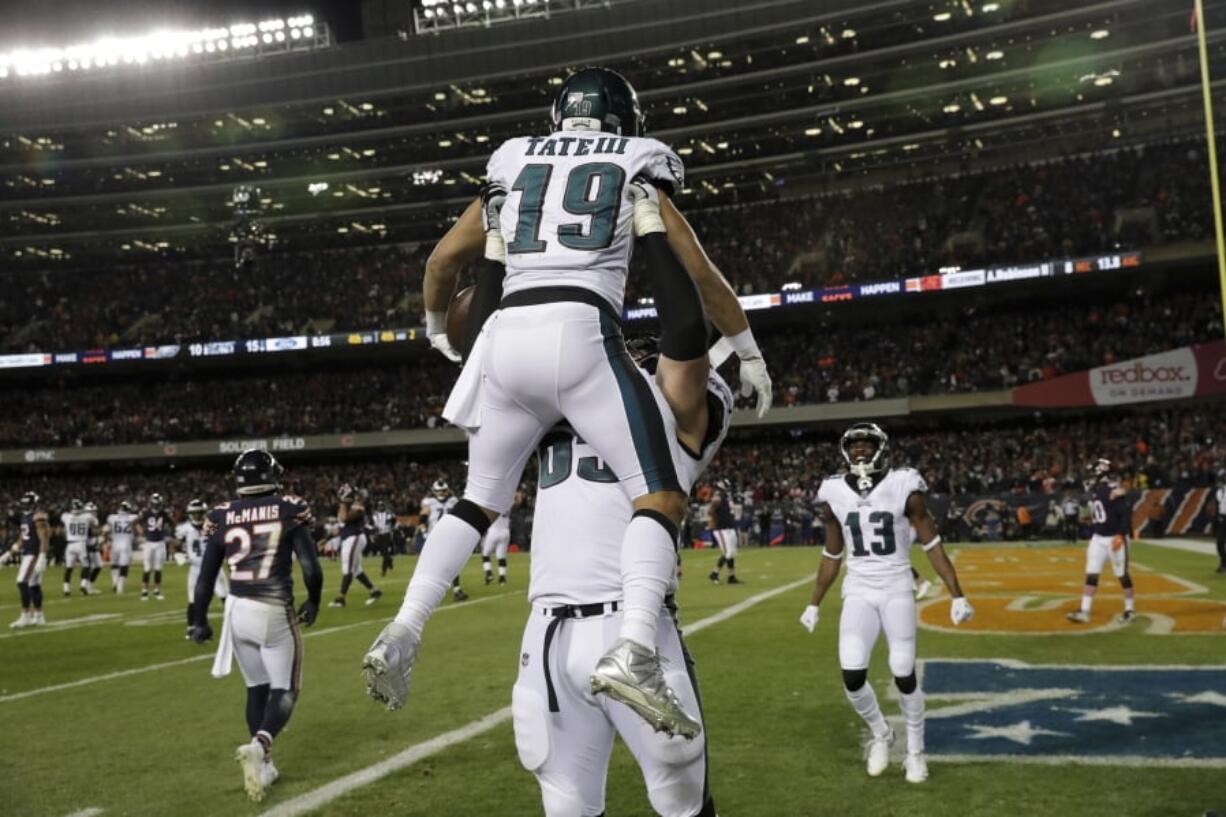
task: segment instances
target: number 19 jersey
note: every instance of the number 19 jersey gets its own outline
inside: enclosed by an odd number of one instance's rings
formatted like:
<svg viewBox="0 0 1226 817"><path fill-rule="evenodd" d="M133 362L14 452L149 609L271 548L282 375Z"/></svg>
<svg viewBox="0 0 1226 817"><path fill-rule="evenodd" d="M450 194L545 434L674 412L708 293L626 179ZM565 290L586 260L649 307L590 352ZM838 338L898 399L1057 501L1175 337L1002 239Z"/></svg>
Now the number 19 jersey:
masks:
<svg viewBox="0 0 1226 817"><path fill-rule="evenodd" d="M818 494L819 502L827 504L841 525L847 571L842 590L843 597L855 592L912 592L912 579L910 562L911 526L906 514L906 503L913 492L927 493L927 485L916 470L908 468L892 469L870 490L863 494L854 488L856 477L843 475L828 478L822 482Z"/></svg>
<svg viewBox="0 0 1226 817"><path fill-rule="evenodd" d="M679 190L684 184L683 164L674 152L658 140L584 131L561 131L546 137L516 137L502 144L491 157L486 170L489 180L506 188L508 194L500 214L500 229L507 247L504 294L545 286L572 286L593 290L605 298L620 314L634 241L632 201L626 193L626 184L640 175L669 191Z"/></svg>

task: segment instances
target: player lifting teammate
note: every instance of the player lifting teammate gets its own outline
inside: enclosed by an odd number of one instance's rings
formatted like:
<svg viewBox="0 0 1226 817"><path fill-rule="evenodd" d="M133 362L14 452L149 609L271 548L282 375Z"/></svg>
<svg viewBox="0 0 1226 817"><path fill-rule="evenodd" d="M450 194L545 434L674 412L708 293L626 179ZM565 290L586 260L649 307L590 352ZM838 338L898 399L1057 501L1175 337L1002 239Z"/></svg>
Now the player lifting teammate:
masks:
<svg viewBox="0 0 1226 817"><path fill-rule="evenodd" d="M928 778L924 751L924 697L916 676L916 608L910 562L911 528L952 597L951 618L956 626L973 618L973 608L963 596L954 567L946 555L925 501L927 486L917 471L907 468L888 469L888 436L873 423L856 423L843 434L839 447L850 472L824 479L817 495L828 533L811 601L799 621L812 633L819 619L819 605L837 576L841 562L847 558L847 576L842 585L843 605L839 628L839 658L847 698L872 732L867 754L867 774L878 777L886 769L894 734L886 722L867 677L870 655L880 632L884 630L889 651L889 667L898 689L907 731L906 781L918 783Z"/></svg>
<svg viewBox="0 0 1226 817"><path fill-rule="evenodd" d="M1089 503L1092 517L1092 534L1087 548L1085 584L1080 609L1067 615L1068 620L1075 623L1089 623L1094 594L1097 592L1101 570L1105 562L1109 561L1123 591L1124 597L1124 611L1115 619L1121 623L1129 623L1135 616L1134 586L1128 569L1131 528L1131 506L1116 471L1108 459L1100 458L1092 467L1094 480L1091 486Z"/></svg>
<svg viewBox="0 0 1226 817"><path fill-rule="evenodd" d="M634 236L659 233L659 252L676 253L696 277L652 273L652 290L661 312L672 304L672 287L698 285L713 320L742 359L742 382L759 390L759 410L769 408L769 377L741 307L724 278L686 262L686 257L705 256L665 193L684 184L681 160L661 142L642 137L643 119L634 90L618 73L596 68L576 72L562 84L553 106L551 135L509 139L492 155L487 170L491 188L468 208L432 253L425 272L426 330L432 345L458 361L444 331L445 311L461 267L483 256L506 263L501 305L480 333L443 415L469 432L468 475L464 497L429 537L397 617L368 652L364 664L371 695L400 702L426 620L493 519L509 510L524 464L546 432L565 419L618 476L635 509L621 549L625 609L620 636L592 672L593 688L638 708L664 729L693 737L701 726L669 697L653 644L663 599L673 574L678 526L686 511L688 488L678 476L674 427L707 414L705 401L687 418L676 418L652 379L637 370L625 349L619 319ZM705 344L669 348L663 339L659 377L706 383L708 369ZM638 202L651 202L655 224L640 223Z"/></svg>
<svg viewBox="0 0 1226 817"><path fill-rule="evenodd" d="M311 533L311 511L300 497L277 494L283 469L270 452L250 449L239 455L233 469L239 498L221 504L207 514L205 552L194 592L193 624L188 635L199 644L208 641L213 633L206 616L223 560L230 564L230 592L212 675L218 678L228 674L236 657L247 688L246 718L251 740L237 748L236 756L243 773L245 789L252 800L260 801L278 774L271 757L272 741L290 720L300 687L302 664L302 642L298 624L311 627L318 613L322 589L322 575ZM294 556L299 561L308 598L294 613L292 566Z"/></svg>

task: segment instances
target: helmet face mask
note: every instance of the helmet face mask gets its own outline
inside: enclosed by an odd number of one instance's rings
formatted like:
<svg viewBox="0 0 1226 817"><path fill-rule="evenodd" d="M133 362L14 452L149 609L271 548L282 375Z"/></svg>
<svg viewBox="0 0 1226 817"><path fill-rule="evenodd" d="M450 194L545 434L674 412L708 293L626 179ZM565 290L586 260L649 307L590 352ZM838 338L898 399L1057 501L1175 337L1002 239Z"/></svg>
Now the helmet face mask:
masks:
<svg viewBox="0 0 1226 817"><path fill-rule="evenodd" d="M150 495L149 501L150 507L156 510L161 508L164 504L164 500L160 493L154 493Z"/></svg>
<svg viewBox="0 0 1226 817"><path fill-rule="evenodd" d="M84 503L78 498L72 498L69 504L69 510L74 513L81 512L84 508Z"/></svg>
<svg viewBox="0 0 1226 817"><path fill-rule="evenodd" d="M84 510L88 513L96 514L98 510L96 503L90 501L85 503Z"/></svg>
<svg viewBox="0 0 1226 817"><path fill-rule="evenodd" d="M202 522L207 511L207 505L201 500L197 498L191 500L186 507L186 512L189 520L195 523Z"/></svg>
<svg viewBox="0 0 1226 817"><path fill-rule="evenodd" d="M20 501L20 506L23 511L33 511L41 499L35 491L26 491L23 495Z"/></svg>
<svg viewBox="0 0 1226 817"><path fill-rule="evenodd" d="M446 480L440 479L434 482L431 488L433 495L440 500L448 496L451 492Z"/></svg>
<svg viewBox="0 0 1226 817"><path fill-rule="evenodd" d="M122 512L129 513L133 513L133 506L128 500L124 500L120 502L119 509Z"/></svg>
<svg viewBox="0 0 1226 817"><path fill-rule="evenodd" d="M856 477L861 490L872 488L873 476L885 470L888 462L888 436L880 427L873 423L857 423L849 428L843 435L840 441L840 451L852 475ZM872 456L859 452L866 443L873 445ZM853 447L857 451L853 457Z"/></svg>
<svg viewBox="0 0 1226 817"><path fill-rule="evenodd" d="M621 136L641 136L644 132L645 119L633 87L623 76L611 70L597 67L590 67L579 70L566 79L555 98L551 111L551 132L577 130L612 133Z"/></svg>

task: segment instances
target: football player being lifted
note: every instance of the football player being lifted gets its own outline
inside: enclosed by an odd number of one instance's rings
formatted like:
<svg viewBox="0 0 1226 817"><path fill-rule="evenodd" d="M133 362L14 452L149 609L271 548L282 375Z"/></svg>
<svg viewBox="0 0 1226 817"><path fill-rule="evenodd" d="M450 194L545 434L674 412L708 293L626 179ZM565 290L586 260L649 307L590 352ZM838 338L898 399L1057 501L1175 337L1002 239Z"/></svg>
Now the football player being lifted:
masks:
<svg viewBox="0 0 1226 817"><path fill-rule="evenodd" d="M300 497L278 493L283 469L268 451L249 449L238 456L233 469L238 497L214 508L206 515L204 555L194 591L193 622L188 636L201 645L213 637L207 614L223 561L230 565L230 594L226 600L223 625L212 673L216 677L227 676L236 657L247 688L246 718L251 740L239 746L235 755L243 774L245 789L250 798L259 802L279 774L272 762L272 743L291 718L300 688L303 654L299 624L310 627L318 614L323 578L311 532L312 520L308 505ZM292 569L295 556L300 566L308 598L295 613Z"/></svg>
<svg viewBox="0 0 1226 817"><path fill-rule="evenodd" d="M461 268L482 258L506 262L499 309L483 324L443 415L468 433L468 470L464 497L430 534L398 615L365 657L368 688L374 697L399 699L426 620L494 518L510 509L524 465L546 433L564 419L613 471L634 508L621 548L624 608L619 635L591 673L592 689L632 706L668 731L693 738L702 727L668 692L654 644L663 601L674 572L677 531L686 511L689 486L682 481L674 430L689 418L676 418L655 380L636 367L626 349L619 323L634 238L657 232L657 248L686 264L679 276L647 262L657 308L670 308L676 286L697 287L711 319L741 358L741 382L757 389L759 411L769 408L770 384L765 365L735 293L710 262L667 195L684 186L684 167L674 151L643 134L643 116L634 89L620 74L590 67L570 76L559 89L552 108L550 134L509 139L494 152L487 166L488 190L468 207L427 260L424 288L428 339L445 354L459 361L445 334L446 310ZM658 377L692 380L702 395L709 371L705 342L672 346L662 337ZM655 207L648 226L644 200ZM705 400L694 413L706 417Z"/></svg>
<svg viewBox="0 0 1226 817"><path fill-rule="evenodd" d="M1089 623L1093 599L1097 591L1100 573L1105 562L1109 561L1123 591L1124 599L1124 611L1115 619L1121 623L1131 622L1135 615L1134 587L1129 571L1129 540L1131 532L1131 505L1115 469L1107 458L1099 458L1092 467L1093 479L1090 485L1089 503L1091 514L1092 534L1088 545L1086 559L1086 577L1080 609L1067 615L1068 620L1075 623Z"/></svg>
<svg viewBox="0 0 1226 817"><path fill-rule="evenodd" d="M944 551L924 498L928 488L918 472L910 468L888 468L888 436L876 424L856 423L843 434L839 446L849 472L824 479L818 491L819 508L826 524L826 540L812 597L799 622L812 633L818 621L820 604L846 560L848 573L842 584L843 604L839 627L839 658L847 699L872 732L867 754L867 774L877 777L886 770L895 734L887 724L867 676L871 654L879 634L884 631L888 647L888 664L898 690L907 733L907 752L904 764L906 781L917 783L928 778L924 747L924 698L915 673L917 620L910 555L912 525L919 543L952 596L951 619L956 626L972 619L973 609L962 593L954 567Z"/></svg>

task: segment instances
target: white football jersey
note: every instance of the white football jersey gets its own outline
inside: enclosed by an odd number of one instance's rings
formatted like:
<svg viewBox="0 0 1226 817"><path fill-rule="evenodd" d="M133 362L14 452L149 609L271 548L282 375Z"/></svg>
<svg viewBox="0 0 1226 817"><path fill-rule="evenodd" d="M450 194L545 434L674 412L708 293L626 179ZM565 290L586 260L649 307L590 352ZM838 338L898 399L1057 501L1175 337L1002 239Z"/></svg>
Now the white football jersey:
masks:
<svg viewBox="0 0 1226 817"><path fill-rule="evenodd" d="M927 486L918 472L910 468L891 469L880 482L863 496L850 485L847 475L838 475L823 480L818 493L818 501L829 505L842 527L847 574L842 591L844 596L859 590L870 591L911 592L912 582L910 555L912 528L906 513L906 502L913 492L927 493Z"/></svg>
<svg viewBox="0 0 1226 817"><path fill-rule="evenodd" d="M201 565L203 556L205 543L203 533L203 526L198 527L189 521L178 524L175 530L175 538L181 543L192 565Z"/></svg>
<svg viewBox="0 0 1226 817"><path fill-rule="evenodd" d="M486 535L500 535L509 536L510 519L509 514L501 514L491 523Z"/></svg>
<svg viewBox="0 0 1226 817"><path fill-rule="evenodd" d="M429 513L425 520L425 533L428 535L442 517L452 510L459 500L454 496L448 496L445 500L440 500L433 496L428 496L422 500L422 507L426 508Z"/></svg>
<svg viewBox="0 0 1226 817"><path fill-rule="evenodd" d="M500 145L486 165L489 180L506 188L508 194L500 214L500 229L507 246L504 294L541 286L571 286L594 290L621 312L630 258L634 245L632 200L626 193L626 186L634 177L643 176L672 191L684 187L684 167L675 153L661 142L647 138L617 136L599 132L565 131L546 136L516 137Z"/></svg>
<svg viewBox="0 0 1226 817"><path fill-rule="evenodd" d="M547 606L607 602L622 599L621 552L624 533L634 509L614 474L591 447L566 426L559 426L547 433L538 448L539 474L532 538L529 600ZM708 394L713 403L710 418L711 428L701 452L683 452L679 476L692 485L710 463L727 434L732 414L732 395L725 382L714 372L708 383ZM714 402L724 404L724 409L716 413ZM669 592L677 588L673 578Z"/></svg>
<svg viewBox="0 0 1226 817"><path fill-rule="evenodd" d="M90 532L98 524L97 520L92 514L85 512L66 512L61 515L61 519L65 532L66 539L70 543L87 543L90 538Z"/></svg>
<svg viewBox="0 0 1226 817"><path fill-rule="evenodd" d="M132 547L134 538L134 528L136 520L135 514L119 512L107 516L107 525L110 531L111 541L113 545L121 547Z"/></svg>

